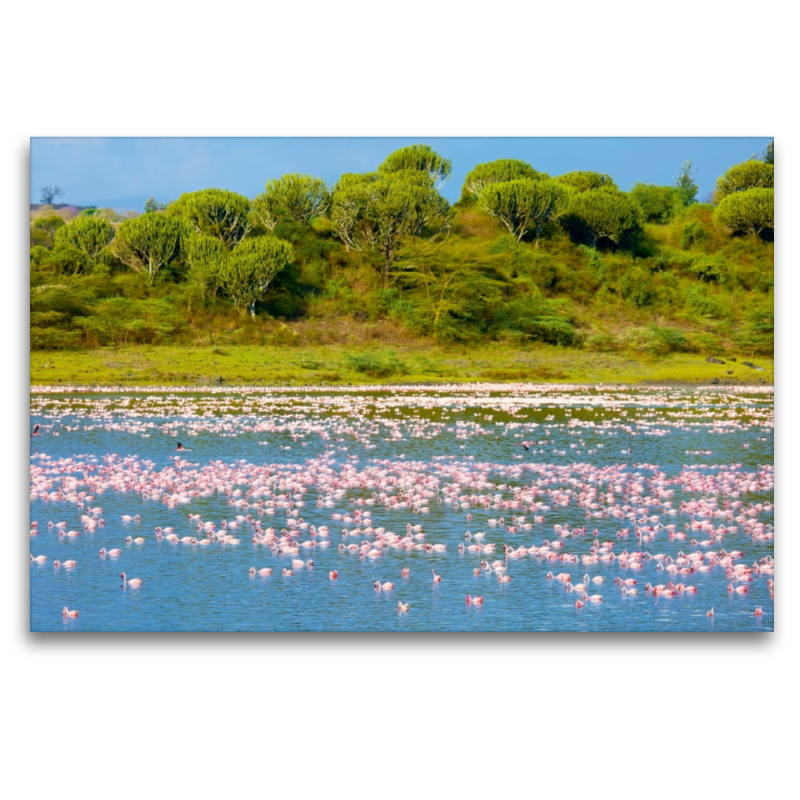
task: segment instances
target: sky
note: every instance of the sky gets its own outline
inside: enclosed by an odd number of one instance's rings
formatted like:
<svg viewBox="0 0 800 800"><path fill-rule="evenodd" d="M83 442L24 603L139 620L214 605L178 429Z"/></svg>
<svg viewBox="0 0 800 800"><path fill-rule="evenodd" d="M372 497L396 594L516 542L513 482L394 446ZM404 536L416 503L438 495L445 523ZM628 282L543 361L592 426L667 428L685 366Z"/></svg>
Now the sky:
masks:
<svg viewBox="0 0 800 800"><path fill-rule="evenodd" d="M466 174L477 164L504 158L516 158L554 176L575 170L590 170L610 174L620 188L628 191L636 182L672 185L685 160L692 160L699 201L712 192L717 178L730 167L762 151L772 137L632 138L557 138L402 137L391 138L31 138L31 203L40 202L42 186L57 185L64 191L59 202L140 211L150 195L162 202L179 197L183 193L210 187L231 190L252 198L264 190L266 181L290 172L321 176L331 187L342 173L372 171L393 151L408 144L425 143L452 162L452 175L440 191L451 203L457 201Z"/></svg>

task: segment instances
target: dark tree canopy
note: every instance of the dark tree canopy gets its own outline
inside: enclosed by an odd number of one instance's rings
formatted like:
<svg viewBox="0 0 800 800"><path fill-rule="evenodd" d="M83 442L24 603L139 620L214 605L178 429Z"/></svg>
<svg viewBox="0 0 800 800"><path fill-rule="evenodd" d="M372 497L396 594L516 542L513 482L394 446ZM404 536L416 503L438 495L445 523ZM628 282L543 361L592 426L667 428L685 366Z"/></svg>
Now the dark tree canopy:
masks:
<svg viewBox="0 0 800 800"><path fill-rule="evenodd" d="M58 196L63 196L63 192L59 186L45 186L41 188L41 204L52 205Z"/></svg>

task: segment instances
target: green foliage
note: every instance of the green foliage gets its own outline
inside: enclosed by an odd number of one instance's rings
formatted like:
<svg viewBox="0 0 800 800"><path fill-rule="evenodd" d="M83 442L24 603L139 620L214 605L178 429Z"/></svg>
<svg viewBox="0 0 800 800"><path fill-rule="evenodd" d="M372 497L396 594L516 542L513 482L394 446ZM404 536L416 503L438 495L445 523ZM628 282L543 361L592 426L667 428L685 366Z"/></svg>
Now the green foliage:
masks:
<svg viewBox="0 0 800 800"><path fill-rule="evenodd" d="M378 168L379 173L391 173L409 171L419 172L427 176L432 183L441 186L449 177L451 170L451 162L438 154L428 145L418 144L399 149L388 156Z"/></svg>
<svg viewBox="0 0 800 800"><path fill-rule="evenodd" d="M408 236L420 236L430 228L437 232L449 229L453 218L449 205L432 185L428 174L418 170L402 170L402 171L343 176L334 188L331 206L331 220L335 234L349 247L357 250L374 249L381 255L384 287L388 286L389 270L394 260L402 238Z"/></svg>
<svg viewBox="0 0 800 800"><path fill-rule="evenodd" d="M251 316L255 318L255 305L263 296L273 279L294 257L292 245L271 235L242 241L230 254L223 264L218 274L219 285L233 301L237 309L243 314L249 310Z"/></svg>
<svg viewBox="0 0 800 800"><path fill-rule="evenodd" d="M381 352L371 352L355 355L349 355L345 357L348 366L358 372L371 377L385 377L406 374L408 368L398 357L394 349L387 349Z"/></svg>
<svg viewBox="0 0 800 800"><path fill-rule="evenodd" d="M754 188L727 195L719 204L715 213L715 218L717 222L730 232L750 233L755 236L759 235L762 231L774 229L774 190L770 188Z"/></svg>
<svg viewBox="0 0 800 800"><path fill-rule="evenodd" d="M702 243L709 238L709 234L702 222L696 218L686 223L683 227L681 233L680 245L682 249L687 250Z"/></svg>
<svg viewBox="0 0 800 800"><path fill-rule="evenodd" d="M43 235L44 239L41 244L48 247L53 247L55 239L55 235L59 228L63 227L67 223L59 216L55 215L51 215L37 218L32 224L33 229Z"/></svg>
<svg viewBox="0 0 800 800"><path fill-rule="evenodd" d="M250 215L250 204L247 198L232 192L216 189L207 189L191 193L182 194L179 199L167 207L166 215L180 218L196 232L216 237L229 249L236 246L247 234L251 228Z"/></svg>
<svg viewBox="0 0 800 800"><path fill-rule="evenodd" d="M684 196L678 188L674 187L662 186L639 183L635 183L629 194L632 199L641 207L645 221L657 224L667 224L684 206Z"/></svg>
<svg viewBox="0 0 800 800"><path fill-rule="evenodd" d="M217 238L184 230L181 242L181 250L184 261L187 267L186 278L187 282L198 290L203 297L212 297L216 295L219 284L219 276L229 255L222 242Z"/></svg>
<svg viewBox="0 0 800 800"><path fill-rule="evenodd" d="M161 268L169 265L180 256L181 235L185 232L185 227L181 220L165 214L146 214L128 221L120 226L115 244L115 251L120 261L135 271L146 275L151 284Z"/></svg>
<svg viewBox="0 0 800 800"><path fill-rule="evenodd" d="M534 180L526 179L487 184L478 196L478 202L481 208L494 219L506 227L519 243L526 234L532 234L534 239L539 239L546 223L556 220L566 209L569 203L569 192L552 180Z"/></svg>
<svg viewBox="0 0 800 800"><path fill-rule="evenodd" d="M97 262L103 249L109 244L114 237L115 232L113 226L103 219L83 218L78 218L69 224L59 228L55 233L54 240L56 246L69 246L78 250L85 255L90 265L94 266Z"/></svg>
<svg viewBox="0 0 800 800"><path fill-rule="evenodd" d="M144 214L153 213L165 210L167 206L163 203L156 201L154 197L152 196L146 200L144 207Z"/></svg>
<svg viewBox="0 0 800 800"><path fill-rule="evenodd" d="M723 175L718 178L714 195L714 202L719 205L722 200L732 194L756 188L774 189L774 165L758 160L752 159L732 167Z"/></svg>
<svg viewBox="0 0 800 800"><path fill-rule="evenodd" d="M555 180L576 192L581 193L594 190L619 191L617 186L609 175L588 171L574 171L557 177Z"/></svg>
<svg viewBox="0 0 800 800"><path fill-rule="evenodd" d="M278 179L272 179L267 182L265 192L257 196L253 203L252 218L256 224L268 231L272 232L283 214L298 223L309 224L313 218L324 216L327 212L330 200L328 189L324 181L309 175L287 174Z"/></svg>
<svg viewBox="0 0 800 800"><path fill-rule="evenodd" d="M771 140L767 145L761 156L761 159L764 163L769 164L774 166L774 140Z"/></svg>
<svg viewBox="0 0 800 800"><path fill-rule="evenodd" d="M563 219L565 227L576 241L584 242L595 248L601 239L608 239L616 245L622 247L628 246L641 230L643 222L641 208L625 194L604 189L592 189L572 196L568 209Z"/></svg>
<svg viewBox="0 0 800 800"><path fill-rule="evenodd" d="M713 254L699 256L692 261L689 267L690 272L697 278L704 282L724 282L727 271L727 264L725 258L720 254Z"/></svg>
<svg viewBox="0 0 800 800"><path fill-rule="evenodd" d="M495 161L477 165L474 169L467 174L462 190L462 197L479 194L487 185L495 183L503 183L518 180L536 180L550 178L546 173L538 172L525 162L513 159L501 159Z"/></svg>
<svg viewBox="0 0 800 800"><path fill-rule="evenodd" d="M643 328L632 328L619 337L619 345L624 349L636 352L646 353L655 356L687 349L688 343L685 335L678 329L666 327L659 327L653 323Z"/></svg>
<svg viewBox="0 0 800 800"><path fill-rule="evenodd" d="M682 166L681 170L675 181L675 186L682 200L684 206L688 206L695 202L695 198L699 189L692 175L692 160L687 160Z"/></svg>

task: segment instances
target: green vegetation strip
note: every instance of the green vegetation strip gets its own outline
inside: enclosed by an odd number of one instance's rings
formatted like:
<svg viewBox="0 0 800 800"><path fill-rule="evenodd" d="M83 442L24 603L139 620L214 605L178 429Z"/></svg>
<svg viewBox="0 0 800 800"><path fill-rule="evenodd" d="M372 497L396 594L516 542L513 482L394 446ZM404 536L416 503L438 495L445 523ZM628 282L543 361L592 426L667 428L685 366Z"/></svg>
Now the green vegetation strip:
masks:
<svg viewBox="0 0 800 800"><path fill-rule="evenodd" d="M774 360L743 355L723 358L725 363L709 363L699 354L675 353L656 358L624 353L595 353L544 345L525 349L496 345L477 348L417 346L375 349L322 346L304 348L245 346L218 347L134 347L31 353L30 379L31 385L123 385L127 386L168 385L180 386L237 385L346 385L494 381L550 383L672 383L738 385L774 382Z"/></svg>

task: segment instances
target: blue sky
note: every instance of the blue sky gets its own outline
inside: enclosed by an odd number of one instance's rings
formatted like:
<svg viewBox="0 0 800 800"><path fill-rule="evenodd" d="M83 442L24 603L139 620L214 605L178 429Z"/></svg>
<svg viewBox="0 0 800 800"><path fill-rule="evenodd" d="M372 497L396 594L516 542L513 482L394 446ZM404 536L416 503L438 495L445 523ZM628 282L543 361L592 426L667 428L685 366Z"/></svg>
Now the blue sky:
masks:
<svg viewBox="0 0 800 800"><path fill-rule="evenodd" d="M441 192L451 201L457 200L465 176L476 164L502 158L525 160L538 170L554 175L574 170L591 170L610 174L624 191L637 182L671 185L685 160L691 159L701 200L712 190L718 176L733 165L764 149L771 136L758 137L632 138L482 138L476 137L314 138L31 138L31 202L39 202L41 186L58 184L64 192L62 203L140 210L149 195L164 202L185 192L214 187L232 190L252 198L262 191L268 179L295 172L312 174L332 185L342 173L372 171L394 150L407 144L426 143L453 162L452 176Z"/></svg>

